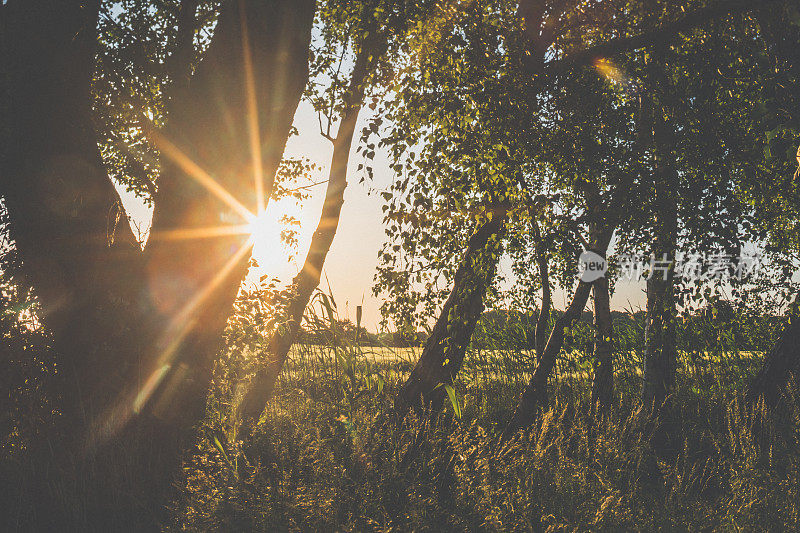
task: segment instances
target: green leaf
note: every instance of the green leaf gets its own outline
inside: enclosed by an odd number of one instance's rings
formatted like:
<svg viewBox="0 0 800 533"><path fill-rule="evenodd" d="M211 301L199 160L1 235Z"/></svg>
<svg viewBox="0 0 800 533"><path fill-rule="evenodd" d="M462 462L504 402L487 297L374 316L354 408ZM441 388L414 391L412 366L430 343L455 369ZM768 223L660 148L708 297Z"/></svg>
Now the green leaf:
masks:
<svg viewBox="0 0 800 533"><path fill-rule="evenodd" d="M453 386L449 385L444 385L445 390L447 394L454 411L454 413L457 419L462 419L462 405L459 399Z"/></svg>

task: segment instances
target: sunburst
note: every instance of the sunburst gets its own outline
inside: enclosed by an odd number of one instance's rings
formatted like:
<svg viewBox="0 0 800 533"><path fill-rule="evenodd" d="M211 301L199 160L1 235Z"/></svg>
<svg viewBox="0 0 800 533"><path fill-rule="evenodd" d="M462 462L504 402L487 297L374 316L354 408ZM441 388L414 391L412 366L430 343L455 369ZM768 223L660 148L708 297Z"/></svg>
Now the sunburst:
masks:
<svg viewBox="0 0 800 533"><path fill-rule="evenodd" d="M274 273L282 269L288 262L292 254L292 248L289 242L284 238L284 234L301 223L301 214L299 205L292 199L273 201L269 210L262 211L249 225L247 230L253 243L253 256L259 268L267 272Z"/></svg>
<svg viewBox="0 0 800 533"><path fill-rule="evenodd" d="M92 447L119 430L131 417L139 414L174 368L180 345L195 325L195 318L199 310L248 255L253 255L262 270L280 267L288 262L290 251L281 236L290 220L299 225L299 208L294 201L277 201L267 205L274 183L274 176L264 177L255 82L252 57L244 12L242 11L242 26L243 64L247 97L247 128L252 161L254 191L258 202L254 213L162 133L154 128L148 128L148 136L164 157L179 167L185 175L195 181L229 207L241 219L235 223L210 227L178 228L153 232L149 238L153 240L211 239L239 235L247 237L239 247L231 252L224 265L214 277L196 291L171 318L155 341L153 363L141 385L132 396L124 395L111 411L96 422L86 442Z"/></svg>

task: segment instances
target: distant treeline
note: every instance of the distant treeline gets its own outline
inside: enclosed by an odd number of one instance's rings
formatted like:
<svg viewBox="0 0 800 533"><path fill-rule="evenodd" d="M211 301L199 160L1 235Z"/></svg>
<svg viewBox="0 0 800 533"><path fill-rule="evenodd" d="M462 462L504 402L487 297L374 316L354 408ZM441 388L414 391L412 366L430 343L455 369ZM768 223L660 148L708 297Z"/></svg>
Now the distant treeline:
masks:
<svg viewBox="0 0 800 533"><path fill-rule="evenodd" d="M425 331L411 332L387 332L373 333L362 327L358 327L348 319L336 321L332 328L330 322L321 327L306 327L301 330L298 336L298 342L313 345L340 345L345 344L367 346L382 346L399 348L418 347L423 346L429 335Z"/></svg>
<svg viewBox="0 0 800 533"><path fill-rule="evenodd" d="M706 352L711 353L741 351L763 352L769 349L771 339L782 323L781 316L760 316L749 313L739 312L727 301L720 301L695 313L686 315L677 321L677 349L690 353ZM535 350L535 330L538 317L537 313L524 313L511 310L493 309L483 313L471 341L472 348L514 350ZM381 346L402 348L423 346L428 338L427 331L370 333L365 327L358 328L349 319L338 320L333 330L328 323L325 327L302 329L298 339L301 343L316 345L357 344L363 346ZM614 327L617 333L615 350L625 352L641 349L644 345L645 311L630 312L612 311ZM594 340L594 319L592 311L584 311L565 338L564 348L570 351L584 351L591 354ZM551 313L551 327L564 311L556 310Z"/></svg>
<svg viewBox="0 0 800 533"><path fill-rule="evenodd" d="M711 353L742 351L764 352L770 349L776 332L783 322L783 317L771 315L763 316L737 311L728 301L720 301L695 312L678 318L676 341L679 350L690 353L706 352ZM538 317L536 313L524 313L506 310L495 309L483 313L471 341L471 346L486 349L535 350L535 330ZM644 348L646 311L629 312L611 311L615 334L615 350L622 353ZM585 311L565 336L564 349L591 352L594 340L594 319L592 311ZM551 325L562 315L563 311L556 310L551 313Z"/></svg>

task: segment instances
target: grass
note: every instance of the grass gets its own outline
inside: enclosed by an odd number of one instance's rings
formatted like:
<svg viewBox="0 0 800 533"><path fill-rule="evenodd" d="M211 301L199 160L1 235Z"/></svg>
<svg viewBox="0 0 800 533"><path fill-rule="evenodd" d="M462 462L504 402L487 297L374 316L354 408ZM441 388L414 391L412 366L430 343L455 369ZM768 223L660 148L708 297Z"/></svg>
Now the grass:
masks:
<svg viewBox="0 0 800 533"><path fill-rule="evenodd" d="M233 531L620 531L666 530L677 531L790 531L800 529L800 409L792 402L779 418L759 411L765 422L754 432L753 415L740 407L741 382L756 370L760 353L726 350L682 354L671 419L655 425L641 414L639 403L641 353L636 345L616 355L616 403L608 418L598 423L589 414L590 373L580 350L562 356L551 384L552 404L530 431L502 450L497 439L533 366L530 351L472 347L468 354L451 403L433 422L411 416L400 424L386 417L398 388L418 357L419 349L375 348L340 341L336 346L296 345L278 388L253 435L241 440L231 414L236 390L221 379L211 399L203 438L186 466L181 498L173 504L171 529ZM653 439L667 440L671 453L655 455Z"/></svg>
<svg viewBox="0 0 800 533"><path fill-rule="evenodd" d="M167 531L765 531L800 531L800 407L792 400L779 413L751 412L741 407L742 384L761 365L762 347L719 342L718 327L695 348L680 353L678 380L669 417L656 424L640 413L642 330L635 321L618 324L615 359L615 403L610 415L598 423L590 414L591 361L585 337L592 327L579 323L567 349L560 356L550 385L551 403L529 432L502 449L498 439L533 368L535 357L522 341L503 331L473 342L443 413L432 420L411 415L401 422L388 417L395 395L422 350L361 345L345 332L332 306L318 299L308 324L323 331L330 344L295 344L276 391L253 434L243 436L233 413L240 394L238 384L258 366L263 333L256 325L238 325L247 335L229 335L230 348L221 356L197 445L186 458L177 498L170 503ZM3 476L18 486L30 473L21 458L4 462ZM143 465L121 465L120 479L129 480Z"/></svg>

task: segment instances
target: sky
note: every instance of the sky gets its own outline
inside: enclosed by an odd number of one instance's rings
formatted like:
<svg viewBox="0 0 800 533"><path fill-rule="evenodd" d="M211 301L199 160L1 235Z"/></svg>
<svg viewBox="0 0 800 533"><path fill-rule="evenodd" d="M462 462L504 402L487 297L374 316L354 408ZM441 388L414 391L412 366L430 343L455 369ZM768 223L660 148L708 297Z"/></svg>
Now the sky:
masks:
<svg viewBox="0 0 800 533"><path fill-rule="evenodd" d="M372 287L380 250L385 236L381 208L383 200L379 193L387 189L393 176L386 155L378 149L373 163L374 179L359 183L362 174L356 169L362 161L354 142L348 169L348 184L338 230L324 268L320 288L327 292L330 286L341 318L355 319L356 305L363 305L362 324L372 331L378 330L381 299L373 296ZM244 283L255 283L260 276L266 274L288 283L301 267L311 236L319 220L325 193L325 183L310 189L308 198L295 215L301 223L296 251L282 248L273 254L256 249L257 255L264 259L260 270L252 273ZM285 157L306 157L317 166L309 182L326 181L333 145L319 133L318 119L310 104L301 101L294 121L300 135L290 138L286 148ZM644 283L620 280L612 297L611 304L613 310L634 310L645 309ZM151 215L150 211L130 193L119 191L127 211L135 223L148 226ZM556 290L553 295L554 307L563 309L569 304L569 295L563 290ZM502 260L499 271L508 279L512 279L510 262ZM361 117L362 125L369 117L364 112ZM285 259L290 255L296 256L290 261ZM355 131L362 130L360 124Z"/></svg>

